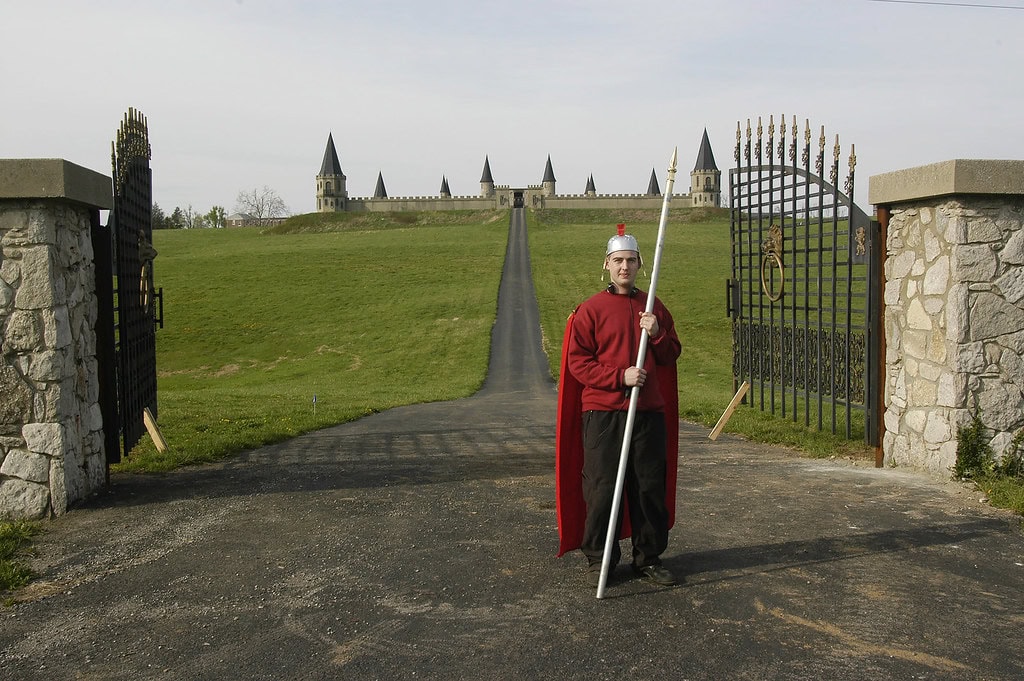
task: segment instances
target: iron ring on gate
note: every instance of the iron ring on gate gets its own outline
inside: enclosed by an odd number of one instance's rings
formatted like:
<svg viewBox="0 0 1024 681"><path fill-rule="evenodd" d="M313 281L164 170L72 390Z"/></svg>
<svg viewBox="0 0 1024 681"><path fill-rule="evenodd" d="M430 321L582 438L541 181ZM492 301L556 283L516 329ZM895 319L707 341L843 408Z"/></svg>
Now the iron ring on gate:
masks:
<svg viewBox="0 0 1024 681"><path fill-rule="evenodd" d="M777 253L769 252L764 255L761 262L760 275L762 288L768 298L773 302L778 302L782 297L785 286L785 276L782 262ZM778 292L774 294L769 286L766 275L766 266L772 261L774 261L774 267L778 269L780 277L780 284Z"/></svg>
<svg viewBox="0 0 1024 681"><path fill-rule="evenodd" d="M151 261L144 261L141 267L140 278L140 302L143 312L148 315L151 314L151 300L150 275Z"/></svg>
<svg viewBox="0 0 1024 681"><path fill-rule="evenodd" d="M772 302L777 302L782 298L785 287L785 273L781 256L782 250L782 230L778 225L772 224L769 229L768 239L762 243L763 255L760 268L760 278L763 291ZM780 282L778 291L776 294L769 285L765 266L776 268L779 272Z"/></svg>

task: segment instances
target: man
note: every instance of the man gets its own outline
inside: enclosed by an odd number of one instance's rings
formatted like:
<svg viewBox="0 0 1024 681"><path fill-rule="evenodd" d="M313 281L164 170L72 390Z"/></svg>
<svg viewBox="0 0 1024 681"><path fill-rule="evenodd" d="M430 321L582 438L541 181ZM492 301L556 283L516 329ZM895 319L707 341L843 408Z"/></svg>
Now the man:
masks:
<svg viewBox="0 0 1024 681"><path fill-rule="evenodd" d="M681 349L671 314L657 298L651 313L646 313L647 294L634 286L642 261L635 237L624 234L624 225L619 225L619 233L608 241L604 267L610 274L612 284L580 305L567 322L560 383L557 464L560 555L578 546L587 559L587 584L598 585L632 387L640 387L626 471L624 513L617 520L617 537L632 536L632 568L636 574L661 585L676 584L676 578L661 562L674 516L676 447L678 439L678 423L675 364ZM642 329L648 331L649 341L643 368L635 366ZM621 556L617 540L612 547L611 566L616 566Z"/></svg>

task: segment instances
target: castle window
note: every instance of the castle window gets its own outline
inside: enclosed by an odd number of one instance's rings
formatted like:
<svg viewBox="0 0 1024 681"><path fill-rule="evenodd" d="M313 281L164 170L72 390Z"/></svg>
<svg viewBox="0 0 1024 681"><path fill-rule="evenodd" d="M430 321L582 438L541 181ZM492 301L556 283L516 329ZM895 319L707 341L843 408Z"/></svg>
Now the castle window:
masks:
<svg viewBox="0 0 1024 681"><path fill-rule="evenodd" d="M332 190L331 189L331 183L332 182L328 181L325 184L325 192L326 194L330 194Z"/></svg>

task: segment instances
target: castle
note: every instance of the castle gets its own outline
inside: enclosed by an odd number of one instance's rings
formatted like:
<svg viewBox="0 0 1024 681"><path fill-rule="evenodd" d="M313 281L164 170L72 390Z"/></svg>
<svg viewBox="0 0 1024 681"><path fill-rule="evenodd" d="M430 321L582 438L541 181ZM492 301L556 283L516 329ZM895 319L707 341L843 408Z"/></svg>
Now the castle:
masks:
<svg viewBox="0 0 1024 681"><path fill-rule="evenodd" d="M589 177L583 194L563 195L556 194L556 183L550 155L547 159L541 184L522 187L495 184L491 173L489 158L485 156L479 196L451 196L446 176L442 178L439 194L435 196L409 197L388 197L382 173L378 174L374 195L366 198L348 197L346 182L331 134L329 134L321 168L316 178L316 203L318 212L367 212L469 210L491 210L512 207L579 209L588 208L613 209L660 209L664 200L653 168L646 194L600 194L596 192L593 175ZM690 193L672 195L673 205L684 207L721 207L721 172L716 166L707 132L705 128L691 177Z"/></svg>

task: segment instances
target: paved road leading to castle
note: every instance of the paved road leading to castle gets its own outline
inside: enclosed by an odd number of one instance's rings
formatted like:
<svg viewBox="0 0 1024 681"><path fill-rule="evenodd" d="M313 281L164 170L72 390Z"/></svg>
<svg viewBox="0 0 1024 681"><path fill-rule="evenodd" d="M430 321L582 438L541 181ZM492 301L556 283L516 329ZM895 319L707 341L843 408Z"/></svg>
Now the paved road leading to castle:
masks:
<svg viewBox="0 0 1024 681"><path fill-rule="evenodd" d="M984 506L967 487L896 470L880 470L844 461L816 461L728 436L711 443L704 428L682 425L679 506L665 563L687 582L670 590L628 578L628 565L619 567L603 601L583 585L580 557L556 558L553 459L555 394L541 347L522 210L513 214L488 378L481 392L465 400L400 408L260 449L219 464L160 476L115 476L110 493L52 522L33 559L40 578L0 612L0 679L525 679L548 678L804 679L1018 679L1024 676L1024 539L1017 520Z"/></svg>

